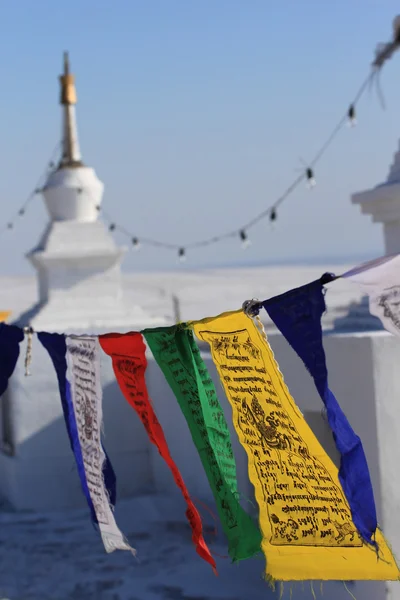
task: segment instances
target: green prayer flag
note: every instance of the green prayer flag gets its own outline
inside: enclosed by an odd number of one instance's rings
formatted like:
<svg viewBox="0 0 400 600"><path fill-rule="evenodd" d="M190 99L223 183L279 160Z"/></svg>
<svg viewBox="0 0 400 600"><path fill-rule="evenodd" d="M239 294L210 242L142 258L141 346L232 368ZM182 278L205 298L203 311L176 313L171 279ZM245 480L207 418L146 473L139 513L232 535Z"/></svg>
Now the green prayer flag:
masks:
<svg viewBox="0 0 400 600"><path fill-rule="evenodd" d="M229 554L234 562L248 558L260 551L262 537L259 529L239 503L239 499L235 459L233 454L229 430L212 380L195 341L192 331L181 325L146 330L142 332L154 356L176 397L189 427L195 445L199 454L214 496L224 532L228 539Z"/></svg>

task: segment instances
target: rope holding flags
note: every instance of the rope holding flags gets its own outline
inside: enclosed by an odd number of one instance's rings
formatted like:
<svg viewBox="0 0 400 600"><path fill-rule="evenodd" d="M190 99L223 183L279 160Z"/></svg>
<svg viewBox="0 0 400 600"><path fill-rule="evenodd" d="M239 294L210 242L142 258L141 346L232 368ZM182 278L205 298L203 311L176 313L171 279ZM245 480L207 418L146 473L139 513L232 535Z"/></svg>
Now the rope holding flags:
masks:
<svg viewBox="0 0 400 600"><path fill-rule="evenodd" d="M124 334L83 335L77 336L42 332L37 335L48 352L56 371L64 417L82 488L88 504L93 522L100 533L107 553L117 549L134 551L119 530L113 512L116 499L116 476L101 441L102 411L102 391L100 381L100 351L111 357L115 376L123 394L140 418L152 443L166 462L187 504L186 514L197 553L216 570L215 561L204 539L201 519L169 450L164 432L152 406L146 384L146 343L164 375L186 420L212 491L233 562L246 559L262 551L266 560L266 577L270 580L398 580L400 575L395 559L377 523L374 497L367 462L361 441L352 428L328 384L328 372L322 337L321 317L325 310L324 286L340 278L328 273L317 280L264 301L252 300L244 302L241 310L170 327L162 327ZM326 409L328 421L341 459L338 471L309 427L285 384L258 315L262 307L298 355L311 375ZM388 330L400 336L400 254L361 265L340 276L357 283L369 294L372 312L378 316ZM259 513L259 527L241 506L236 467L228 425L214 384L200 351L199 342L207 344L232 413L234 430L248 457L248 476L254 487ZM17 361L24 332L17 326L0 323L0 392L4 393ZM29 326L25 332L30 340L34 332Z"/></svg>

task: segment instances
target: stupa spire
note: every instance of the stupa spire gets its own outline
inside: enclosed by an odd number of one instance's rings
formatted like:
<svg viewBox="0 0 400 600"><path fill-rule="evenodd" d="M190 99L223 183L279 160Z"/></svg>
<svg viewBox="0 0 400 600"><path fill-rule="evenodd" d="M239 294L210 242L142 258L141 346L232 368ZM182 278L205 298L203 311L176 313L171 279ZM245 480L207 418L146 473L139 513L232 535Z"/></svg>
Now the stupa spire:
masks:
<svg viewBox="0 0 400 600"><path fill-rule="evenodd" d="M69 57L67 52L64 52L64 73L59 77L60 83L60 101L63 111L62 138L62 156L60 161L59 168L82 166L81 156L78 137L75 107L77 100L74 75L70 73Z"/></svg>

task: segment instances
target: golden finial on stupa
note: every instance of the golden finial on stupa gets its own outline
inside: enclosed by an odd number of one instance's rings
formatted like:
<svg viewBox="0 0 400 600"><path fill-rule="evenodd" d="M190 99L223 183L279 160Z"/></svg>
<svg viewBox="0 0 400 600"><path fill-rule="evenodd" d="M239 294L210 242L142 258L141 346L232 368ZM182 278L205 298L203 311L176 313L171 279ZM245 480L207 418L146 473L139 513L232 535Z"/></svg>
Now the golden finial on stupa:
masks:
<svg viewBox="0 0 400 600"><path fill-rule="evenodd" d="M60 103L63 105L73 105L77 103L77 98L75 86L75 80L74 75L70 74L69 67L69 62L68 53L64 51L64 73L59 77L61 86L60 99Z"/></svg>

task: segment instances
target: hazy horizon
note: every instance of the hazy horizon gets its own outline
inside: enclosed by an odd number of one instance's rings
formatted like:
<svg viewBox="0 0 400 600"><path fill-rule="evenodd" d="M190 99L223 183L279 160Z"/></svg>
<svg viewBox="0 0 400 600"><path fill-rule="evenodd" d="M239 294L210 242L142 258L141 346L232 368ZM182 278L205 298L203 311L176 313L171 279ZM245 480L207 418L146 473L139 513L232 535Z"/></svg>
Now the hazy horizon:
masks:
<svg viewBox="0 0 400 600"><path fill-rule="evenodd" d="M233 261L202 263L193 263L189 260L182 263L178 260L171 261L171 264L147 266L141 266L139 262L134 269L128 262L123 261L122 266L122 272L126 275L132 275L136 272L141 274L145 273L186 272L191 272L215 270L224 270L245 269L275 267L291 267L295 268L321 266L321 269L333 266L339 266L358 265L381 256L382 254L365 253L363 254L345 255L318 257L302 257L272 260L249 260ZM19 277L36 276L36 272L26 260L28 269L22 269L18 272L1 273L0 278L14 276Z"/></svg>

